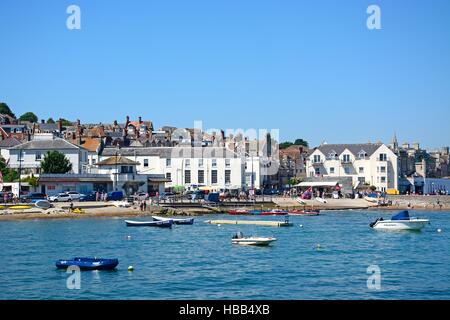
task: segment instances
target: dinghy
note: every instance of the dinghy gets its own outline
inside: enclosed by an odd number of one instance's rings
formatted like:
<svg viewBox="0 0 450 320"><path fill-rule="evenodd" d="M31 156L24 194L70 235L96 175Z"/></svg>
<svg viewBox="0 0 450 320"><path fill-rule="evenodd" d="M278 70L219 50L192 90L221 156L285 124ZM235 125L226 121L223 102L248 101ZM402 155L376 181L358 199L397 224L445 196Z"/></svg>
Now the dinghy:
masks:
<svg viewBox="0 0 450 320"><path fill-rule="evenodd" d="M232 244L242 245L263 246L267 246L271 244L273 242L277 240L276 238L272 238L272 237L268 238L264 237L244 237L242 233L240 232L236 234L235 234L232 239Z"/></svg>
<svg viewBox="0 0 450 320"><path fill-rule="evenodd" d="M382 218L377 219L376 221L370 224L370 227L377 230L390 230L394 231L401 230L407 230L418 231L424 228L428 223L429 225L429 220L425 219L411 218L408 211L402 211L394 216L389 220L385 220Z"/></svg>
<svg viewBox="0 0 450 320"><path fill-rule="evenodd" d="M36 207L43 209L48 209L52 207L53 205L47 200L38 200L35 204Z"/></svg>
<svg viewBox="0 0 450 320"><path fill-rule="evenodd" d="M297 198L297 202L302 205L306 205L307 203L303 200L301 198Z"/></svg>
<svg viewBox="0 0 450 320"><path fill-rule="evenodd" d="M248 215L250 214L249 210L243 209L239 209L235 210L229 210L228 213L230 215Z"/></svg>
<svg viewBox="0 0 450 320"><path fill-rule="evenodd" d="M193 225L194 223L194 218L177 219L173 218L169 218L154 216L152 216L153 220L156 221L173 221L173 224L180 225Z"/></svg>
<svg viewBox="0 0 450 320"><path fill-rule="evenodd" d="M156 227L167 228L171 228L173 223L173 220L161 221L137 221L125 220L126 225L129 227Z"/></svg>
<svg viewBox="0 0 450 320"><path fill-rule="evenodd" d="M317 197L316 196L315 200L321 203L326 204L327 202L328 201L323 198Z"/></svg>
<svg viewBox="0 0 450 320"><path fill-rule="evenodd" d="M112 270L116 268L119 263L118 259L112 259L90 258L74 258L70 260L58 260L56 263L56 267L59 269L66 269L71 266L76 266L83 270Z"/></svg>
<svg viewBox="0 0 450 320"><path fill-rule="evenodd" d="M288 213L289 216L316 216L320 214L320 210L290 210Z"/></svg>
<svg viewBox="0 0 450 320"><path fill-rule="evenodd" d="M113 202L113 205L119 208L128 208L132 206L131 204L126 201L117 201Z"/></svg>
<svg viewBox="0 0 450 320"><path fill-rule="evenodd" d="M278 215L287 215L288 213L288 211L284 210L275 209L268 211L264 211L260 213L261 216Z"/></svg>

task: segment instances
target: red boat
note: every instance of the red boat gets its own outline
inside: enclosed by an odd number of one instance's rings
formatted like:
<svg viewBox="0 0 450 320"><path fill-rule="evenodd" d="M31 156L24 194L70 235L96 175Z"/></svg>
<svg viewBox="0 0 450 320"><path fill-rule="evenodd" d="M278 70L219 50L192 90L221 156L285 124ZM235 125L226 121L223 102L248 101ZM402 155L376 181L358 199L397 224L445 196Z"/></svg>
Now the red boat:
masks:
<svg viewBox="0 0 450 320"><path fill-rule="evenodd" d="M320 214L320 210L292 210L287 214L294 216L316 216Z"/></svg>
<svg viewBox="0 0 450 320"><path fill-rule="evenodd" d="M276 215L287 215L288 213L288 211L275 209L274 210L268 211L264 211L259 214L259 215L263 216Z"/></svg>
<svg viewBox="0 0 450 320"><path fill-rule="evenodd" d="M238 209L236 210L232 210L228 211L228 214L231 215L248 215L250 214L249 210L242 209Z"/></svg>

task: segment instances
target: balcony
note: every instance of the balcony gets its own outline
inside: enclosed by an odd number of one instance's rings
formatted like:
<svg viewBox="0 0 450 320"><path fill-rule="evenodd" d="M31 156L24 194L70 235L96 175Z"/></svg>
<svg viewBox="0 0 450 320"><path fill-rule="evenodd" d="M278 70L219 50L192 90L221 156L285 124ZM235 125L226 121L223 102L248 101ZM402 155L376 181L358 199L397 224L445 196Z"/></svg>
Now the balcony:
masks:
<svg viewBox="0 0 450 320"><path fill-rule="evenodd" d="M312 161L311 164L313 166L321 166L325 163L324 162L323 160L314 160L316 161Z"/></svg>
<svg viewBox="0 0 450 320"><path fill-rule="evenodd" d="M340 161L342 165L352 165L353 163L354 162L350 159L341 159Z"/></svg>

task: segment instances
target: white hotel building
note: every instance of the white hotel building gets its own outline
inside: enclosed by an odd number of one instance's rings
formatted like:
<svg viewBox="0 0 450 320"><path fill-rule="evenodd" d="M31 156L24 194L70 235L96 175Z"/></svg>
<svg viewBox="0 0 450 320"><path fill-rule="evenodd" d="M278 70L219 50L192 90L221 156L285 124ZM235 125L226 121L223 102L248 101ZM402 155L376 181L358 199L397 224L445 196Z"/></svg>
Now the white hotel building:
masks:
<svg viewBox="0 0 450 320"><path fill-rule="evenodd" d="M390 189L398 190L398 162L397 157L393 151L383 144L323 144L312 153L307 160L307 173L309 177L352 177L354 188L365 185L375 186L378 191L386 191Z"/></svg>

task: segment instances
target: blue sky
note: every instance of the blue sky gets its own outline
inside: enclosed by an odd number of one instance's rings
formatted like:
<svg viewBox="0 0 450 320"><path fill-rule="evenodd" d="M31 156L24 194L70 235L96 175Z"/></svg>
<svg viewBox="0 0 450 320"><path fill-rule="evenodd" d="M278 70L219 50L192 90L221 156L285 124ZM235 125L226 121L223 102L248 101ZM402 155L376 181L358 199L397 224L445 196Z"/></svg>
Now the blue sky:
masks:
<svg viewBox="0 0 450 320"><path fill-rule="evenodd" d="M203 120L205 128L279 128L281 140L304 138L314 146L321 142L342 143L377 141L389 142L396 130L400 141L419 141L425 146L432 148L450 144L450 0L418 1L362 1L212 0L196 1L101 1L97 0L50 1L1 0L0 5L0 38L2 42L0 57L0 101L6 102L17 115L31 110L41 118L59 117L86 122L111 122L116 119L123 122L126 115L152 120L158 128L164 125L192 127L194 120ZM81 30L67 30L66 25L66 7L76 3L81 9ZM381 7L382 30L366 29L367 8L372 3Z"/></svg>

